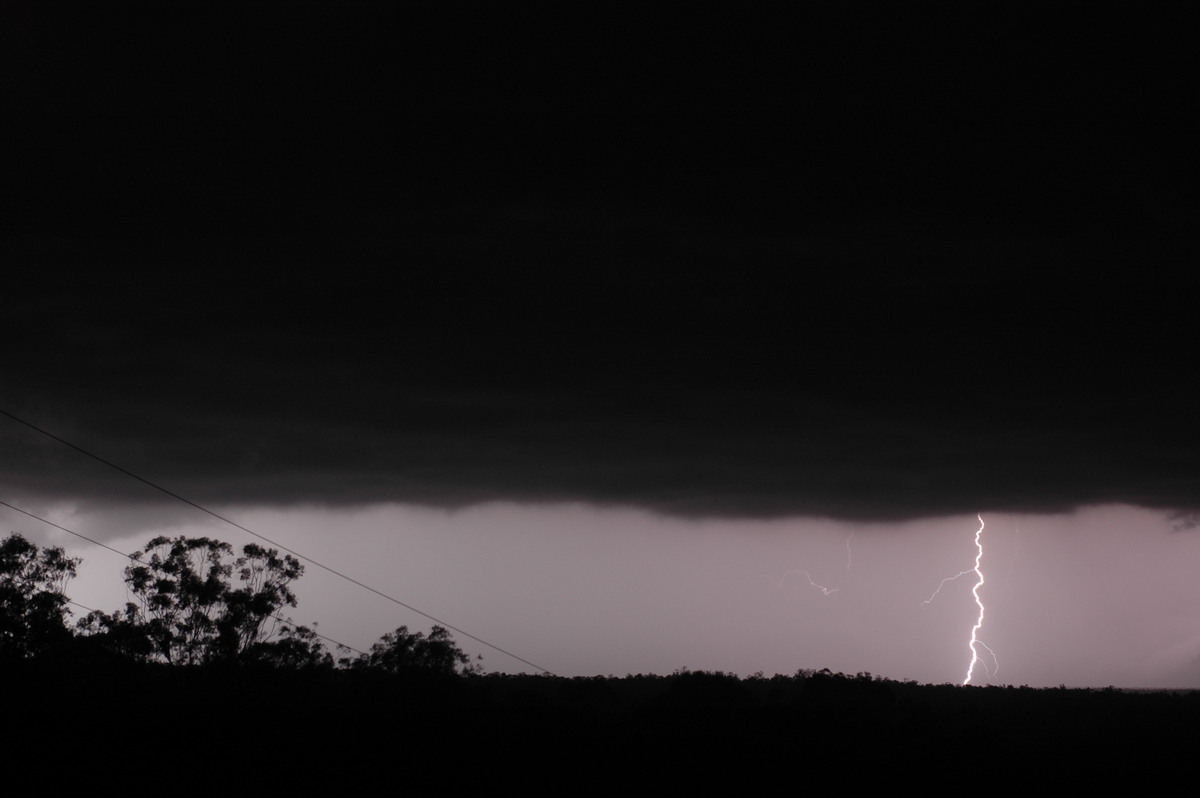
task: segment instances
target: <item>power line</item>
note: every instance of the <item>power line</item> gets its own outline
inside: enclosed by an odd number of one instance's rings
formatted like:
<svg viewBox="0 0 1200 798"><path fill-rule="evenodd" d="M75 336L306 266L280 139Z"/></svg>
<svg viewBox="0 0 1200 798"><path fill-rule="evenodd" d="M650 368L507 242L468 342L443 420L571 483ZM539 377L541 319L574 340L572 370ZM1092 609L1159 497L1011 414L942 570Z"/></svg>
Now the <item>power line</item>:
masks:
<svg viewBox="0 0 1200 798"><path fill-rule="evenodd" d="M93 544L101 547L128 559L133 560L132 556L125 553L94 539L41 517L1 500L0 504L22 514L75 536Z"/></svg>
<svg viewBox="0 0 1200 798"><path fill-rule="evenodd" d="M0 499L1 505L48 525L108 550L136 563L141 562L132 555L118 550L101 542L37 515L17 507ZM316 636L338 646L362 655L367 655L362 651L313 630L309 630ZM294 622L277 614L271 614L270 617L280 622L295 625ZM94 609L68 598L68 603L75 605L90 612L97 612Z"/></svg>
<svg viewBox="0 0 1200 798"><path fill-rule="evenodd" d="M130 471L69 441L55 435L1 408L0 414L149 486L167 495L267 543L291 554L323 570L419 615L548 675L554 675L551 671L483 639L452 625L337 570L270 539L168 489Z"/></svg>

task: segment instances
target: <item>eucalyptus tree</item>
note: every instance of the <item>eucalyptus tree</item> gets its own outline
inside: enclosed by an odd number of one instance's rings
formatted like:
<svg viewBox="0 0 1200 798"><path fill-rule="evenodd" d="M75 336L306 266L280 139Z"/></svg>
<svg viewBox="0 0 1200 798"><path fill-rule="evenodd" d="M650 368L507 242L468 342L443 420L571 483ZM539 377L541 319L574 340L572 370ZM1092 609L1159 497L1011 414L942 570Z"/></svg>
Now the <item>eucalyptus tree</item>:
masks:
<svg viewBox="0 0 1200 798"><path fill-rule="evenodd" d="M386 633L369 651L350 663L352 668L396 674L419 672L445 674L443 675L479 673L479 667L458 647L449 631L435 624L427 637L421 632L410 633L406 626L400 626L393 632Z"/></svg>
<svg viewBox="0 0 1200 798"><path fill-rule="evenodd" d="M253 544L245 545L237 557L231 544L206 537L170 539L162 536L152 539L143 550L134 553L123 577L132 599L120 614L93 613L80 623L82 630L108 638L112 646L127 654L179 665L193 665L250 659L270 661L271 645L282 644L291 651L300 644L312 655L321 647L313 634L279 615L284 606L297 606L291 585L305 570L297 558Z"/></svg>
<svg viewBox="0 0 1200 798"><path fill-rule="evenodd" d="M58 547L40 548L19 534L11 533L0 545L0 658L27 658L44 653L70 638L71 634L65 622L68 599L65 592L66 585L75 575L80 559L69 557Z"/></svg>

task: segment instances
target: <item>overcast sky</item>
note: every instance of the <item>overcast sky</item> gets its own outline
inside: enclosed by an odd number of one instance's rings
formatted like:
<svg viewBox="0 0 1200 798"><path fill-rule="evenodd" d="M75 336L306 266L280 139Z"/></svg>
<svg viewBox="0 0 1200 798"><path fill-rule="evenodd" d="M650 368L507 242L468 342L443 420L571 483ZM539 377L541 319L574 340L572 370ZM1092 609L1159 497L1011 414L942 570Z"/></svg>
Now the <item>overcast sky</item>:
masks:
<svg viewBox="0 0 1200 798"><path fill-rule="evenodd" d="M989 614L982 636L1001 658L1000 682L1197 684L1200 642L1186 570L1196 563L1200 433L1195 418L1196 180L1189 10L1113 15L955 9L942 3L841 3L747 11L705 3L683 17L610 2L565 12L543 3L490 12L460 4L387 11L374 4L11 4L3 37L12 110L0 203L5 281L0 408L561 674L668 671L681 666L769 672L822 667L957 682L975 607L964 579L921 607L941 578L973 565L976 514L984 515ZM0 418L0 499L133 550L158 533L240 536L8 418ZM296 615L361 648L395 626L428 623L309 571ZM114 554L79 550L90 565L78 588L115 607L122 593ZM8 527L41 541L69 542L6 509ZM491 651L488 668L521 667Z"/></svg>

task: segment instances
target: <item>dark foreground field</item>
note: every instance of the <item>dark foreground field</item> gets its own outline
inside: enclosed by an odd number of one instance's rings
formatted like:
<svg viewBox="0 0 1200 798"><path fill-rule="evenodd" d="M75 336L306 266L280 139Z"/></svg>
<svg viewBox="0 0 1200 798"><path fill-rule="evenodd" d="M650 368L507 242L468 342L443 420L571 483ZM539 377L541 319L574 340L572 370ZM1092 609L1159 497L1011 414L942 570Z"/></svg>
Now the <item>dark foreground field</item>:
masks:
<svg viewBox="0 0 1200 798"><path fill-rule="evenodd" d="M75 663L5 668L6 761L13 773L26 772L45 785L139 785L157 794L242 791L385 789L389 792L491 790L503 785L540 792L600 788L630 791L688 788L723 789L861 789L909 784L941 793L984 786L1070 788L1130 779L1145 788L1187 772L1194 756L1200 693L935 686L821 672L745 680L717 673L581 678L488 675L467 677L387 676L340 671L298 672L192 669L124 665L81 668Z"/></svg>

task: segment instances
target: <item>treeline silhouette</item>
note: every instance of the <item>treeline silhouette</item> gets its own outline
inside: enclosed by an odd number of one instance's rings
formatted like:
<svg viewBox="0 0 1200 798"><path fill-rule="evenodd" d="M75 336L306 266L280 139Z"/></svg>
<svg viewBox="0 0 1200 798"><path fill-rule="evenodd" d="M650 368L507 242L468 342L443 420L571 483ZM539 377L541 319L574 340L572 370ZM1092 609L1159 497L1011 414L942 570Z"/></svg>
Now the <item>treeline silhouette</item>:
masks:
<svg viewBox="0 0 1200 798"><path fill-rule="evenodd" d="M398 673L411 670L447 675L478 670L444 627L434 626L428 635L401 627L384 635L369 651L350 657L351 649L338 645L336 659L316 630L281 615L283 608L297 606L291 586L305 571L297 558L254 544L245 545L238 556L230 544L207 537L156 537L131 557L123 577L131 600L118 612L91 611L73 626L68 625L66 584L75 576L80 562L57 547L40 548L14 532L0 544L0 661L70 656L93 658L106 656L131 662L189 666L261 666L279 669L343 668Z"/></svg>
<svg viewBox="0 0 1200 798"><path fill-rule="evenodd" d="M251 544L237 557L227 544L206 539L156 538L132 557L125 576L132 600L120 613L92 612L73 627L66 623L65 585L79 561L11 535L0 547L0 671L10 770L52 774L60 784L140 781L187 794L218 789L292 791L418 788L461 791L521 787L539 792L692 790L873 789L909 784L942 790L977 786L1072 789L1134 779L1144 792L1188 773L1200 720L1200 692L933 685L806 669L787 675L745 677L706 671L582 678L481 673L442 629L416 635L401 627L356 657L329 652L314 632L278 614L296 601L289 587L302 570L296 562Z"/></svg>

